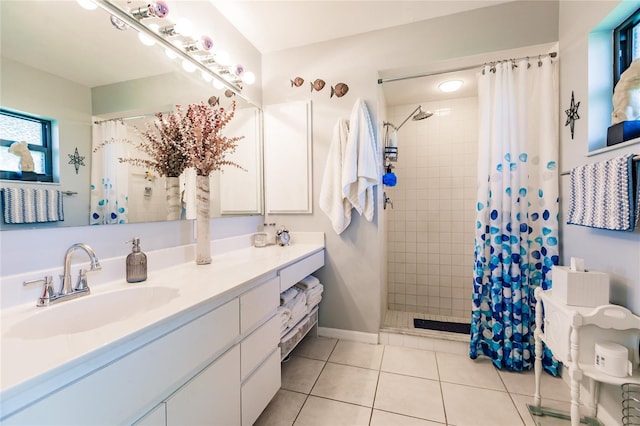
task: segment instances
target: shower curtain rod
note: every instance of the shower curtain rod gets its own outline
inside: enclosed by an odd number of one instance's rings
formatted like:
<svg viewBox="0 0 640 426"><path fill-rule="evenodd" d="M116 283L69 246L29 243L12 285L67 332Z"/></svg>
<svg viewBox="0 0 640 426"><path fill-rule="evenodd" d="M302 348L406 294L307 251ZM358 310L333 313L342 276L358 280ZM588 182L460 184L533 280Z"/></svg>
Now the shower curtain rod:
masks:
<svg viewBox="0 0 640 426"><path fill-rule="evenodd" d="M101 120L94 121L94 124L99 124L107 122L116 121L124 121L143 118L153 117L158 113L148 113L150 114L145 114L141 115L125 117L121 117L109 119ZM165 114L167 114L173 112L171 111L163 111L160 113Z"/></svg>
<svg viewBox="0 0 640 426"><path fill-rule="evenodd" d="M399 77L395 77L384 79L378 79L378 84L397 81L426 77L450 73L454 72L465 71L477 68L487 64L500 62L507 61L517 61L527 59L540 58L548 56L552 58L557 57L557 52L552 52L548 53L531 56L527 56L518 58L487 62L470 66L463 67L434 72Z"/></svg>

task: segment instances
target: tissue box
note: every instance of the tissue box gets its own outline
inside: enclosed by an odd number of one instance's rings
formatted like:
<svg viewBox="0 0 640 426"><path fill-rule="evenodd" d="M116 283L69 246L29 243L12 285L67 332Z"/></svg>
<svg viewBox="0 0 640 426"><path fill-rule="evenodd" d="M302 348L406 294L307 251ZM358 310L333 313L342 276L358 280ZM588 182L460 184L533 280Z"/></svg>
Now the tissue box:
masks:
<svg viewBox="0 0 640 426"><path fill-rule="evenodd" d="M579 271L571 271L569 267L563 266L553 266L552 271L552 291L553 297L568 305L587 307L594 307L609 304L609 276L604 273L593 271L577 272Z"/></svg>

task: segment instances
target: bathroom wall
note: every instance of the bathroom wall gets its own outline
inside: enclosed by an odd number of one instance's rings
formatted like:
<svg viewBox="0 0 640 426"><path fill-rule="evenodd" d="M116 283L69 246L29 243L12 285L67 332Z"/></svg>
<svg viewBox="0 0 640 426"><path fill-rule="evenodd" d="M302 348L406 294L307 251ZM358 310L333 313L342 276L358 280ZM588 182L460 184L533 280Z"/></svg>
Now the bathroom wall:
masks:
<svg viewBox="0 0 640 426"><path fill-rule="evenodd" d="M394 171L398 178L397 186L385 189L395 205L388 211L388 306L390 310L422 313L449 317L458 322L469 322L472 275L476 189L477 149L477 97L420 102L423 110L434 112L432 117L419 121L408 120L398 133L399 156ZM391 106L389 120L398 126L418 105Z"/></svg>
<svg viewBox="0 0 640 426"><path fill-rule="evenodd" d="M378 200L373 224L354 214L350 227L338 237L333 231L327 218L318 206L318 196L334 124L340 118L347 118L357 98L365 99L376 121L381 116L377 81L380 70L418 68L424 71L443 61L490 52L557 41L557 2L518 1L345 38L267 54L263 56L263 101L265 105L311 99L313 103L313 214L291 216L279 215L267 220L289 226L292 230L325 231L327 251L326 266L317 274L325 286L320 312L320 326L363 333L378 333L381 320L381 305L386 294L385 255L382 249L386 237L382 218L381 189L376 193ZM350 90L343 98L330 97L330 86L339 82L348 83ZM321 92L310 92L309 82L317 78L324 79L328 86ZM290 80L299 76L305 79L305 84L299 88L291 87Z"/></svg>
<svg viewBox="0 0 640 426"><path fill-rule="evenodd" d="M602 117L591 117L589 112L608 108L595 108L588 94L594 84L607 84L596 77L595 70L591 69L590 60L598 62L609 61L610 57L589 53L589 33L613 13L626 16L638 8L638 1L619 2L615 1L561 1L559 7L560 77L560 112L569 108L572 90L576 101L581 102L579 110L580 119L575 122L575 132L572 140L568 126L561 129L561 146L560 169L565 171L582 164L600 161L629 152L640 154L640 144L588 157L588 141L596 138L605 139L607 134L589 134L591 120L601 121ZM626 306L636 314L640 314L640 230L630 233L600 230L564 224L568 210L569 176L563 176L561 180L561 223L562 263L568 264L571 256L585 258L587 268L608 273L611 279L611 302ZM600 393L599 417L610 419L606 424L620 424L620 390L618 386L602 385ZM610 29L622 20L619 16L617 20L609 21Z"/></svg>
<svg viewBox="0 0 640 426"><path fill-rule="evenodd" d="M88 124L91 118L91 93L90 88L3 57L0 78L1 106L7 108L29 113L57 120L57 130L54 126L54 143L59 145L59 167L54 166L54 175L58 173L59 181L56 187L63 191L74 191L76 195L64 197L65 217L66 223L89 224L87 207L89 203L89 187L83 183L89 182L90 168L80 166L77 174L73 165L69 163L69 155L73 155L77 147L80 156L88 156L91 150L91 129ZM2 182L2 186L24 186L33 187L33 183L25 184L13 181ZM18 229L28 227L28 225L7 225L0 221L0 229ZM42 226L56 227L65 223L53 222ZM62 98L66 99L64 105L58 101ZM37 184L44 187L51 184Z"/></svg>

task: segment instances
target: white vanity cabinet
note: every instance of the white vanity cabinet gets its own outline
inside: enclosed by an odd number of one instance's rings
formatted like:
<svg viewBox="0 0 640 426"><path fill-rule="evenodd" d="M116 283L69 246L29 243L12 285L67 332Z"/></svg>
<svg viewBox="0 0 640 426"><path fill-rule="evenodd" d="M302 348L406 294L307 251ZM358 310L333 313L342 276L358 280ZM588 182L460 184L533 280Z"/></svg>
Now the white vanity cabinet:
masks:
<svg viewBox="0 0 640 426"><path fill-rule="evenodd" d="M129 332L119 331L132 321L126 320L90 332L59 336L38 342L38 353L47 358L47 345L57 344L70 349L89 338L102 344L92 350L77 351L67 362L47 370L13 388L3 389L0 407L0 425L113 425L134 424L138 426L225 425L252 425L281 386L279 337L280 325L276 312L280 303L281 277L293 269L298 274L309 275L324 264L324 251L321 244L301 244L296 247L274 247L273 255L265 255L266 251L246 250L221 257L219 265L194 269L192 264L166 271L162 279L175 284L182 298L169 313L144 312ZM109 331L117 336L108 340L104 337ZM186 271L190 282L180 282Z"/></svg>
<svg viewBox="0 0 640 426"><path fill-rule="evenodd" d="M239 397L240 393L239 372L239 349L237 345L215 361L181 388L166 401L166 426L199 425L240 425L240 408Z"/></svg>

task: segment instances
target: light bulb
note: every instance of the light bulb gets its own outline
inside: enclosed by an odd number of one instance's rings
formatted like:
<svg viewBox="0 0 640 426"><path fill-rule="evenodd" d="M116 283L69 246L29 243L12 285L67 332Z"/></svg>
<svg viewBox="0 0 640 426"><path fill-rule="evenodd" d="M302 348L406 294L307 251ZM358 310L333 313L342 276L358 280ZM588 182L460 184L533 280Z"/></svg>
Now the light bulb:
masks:
<svg viewBox="0 0 640 426"><path fill-rule="evenodd" d="M138 35L138 37L141 43L147 46L152 46L155 44L155 40L153 39L147 35L141 32L139 32Z"/></svg>
<svg viewBox="0 0 640 426"><path fill-rule="evenodd" d="M232 67L232 72L237 76L241 76L243 75L245 71L243 66L240 64L238 64Z"/></svg>
<svg viewBox="0 0 640 426"><path fill-rule="evenodd" d="M152 46L155 44L155 40L151 37L139 31L138 36L139 39L144 45L148 46ZM159 27L157 24L150 24L149 27L153 32L157 32L157 31Z"/></svg>
<svg viewBox="0 0 640 426"><path fill-rule="evenodd" d="M76 0L79 5L83 8L87 10L95 10L98 6L91 0Z"/></svg>
<svg viewBox="0 0 640 426"><path fill-rule="evenodd" d="M213 81L213 85L217 90L221 90L225 87L224 86L219 80L215 79Z"/></svg>
<svg viewBox="0 0 640 426"><path fill-rule="evenodd" d="M204 35L198 40L197 44L198 48L204 51L208 51L212 49L213 47L213 40L208 36Z"/></svg>
<svg viewBox="0 0 640 426"><path fill-rule="evenodd" d="M208 83L212 81L213 79L213 77L208 73L204 71L202 71L201 74L202 78Z"/></svg>
<svg viewBox="0 0 640 426"><path fill-rule="evenodd" d="M245 72L242 79L244 83L248 84L249 85L254 84L256 80L256 78L255 74L249 71L248 71L246 72Z"/></svg>
<svg viewBox="0 0 640 426"><path fill-rule="evenodd" d="M188 19L184 18L178 18L175 24L174 30L180 35L185 37L189 37L191 36L193 31L193 27L191 23Z"/></svg>
<svg viewBox="0 0 640 426"><path fill-rule="evenodd" d="M196 66L191 62L186 60L183 60L182 64L182 68L187 72L193 72L196 70Z"/></svg>
<svg viewBox="0 0 640 426"><path fill-rule="evenodd" d="M439 89L443 92L453 92L458 90L462 87L463 83L461 80L449 80L451 81L446 81L441 83L438 85Z"/></svg>
<svg viewBox="0 0 640 426"><path fill-rule="evenodd" d="M172 60L177 58L178 56L175 52L167 48L165 48L165 54L168 58Z"/></svg>
<svg viewBox="0 0 640 426"><path fill-rule="evenodd" d="M150 5L152 8L154 16L158 17L159 18L164 18L168 15L169 11L169 8L166 2L162 0L158 0Z"/></svg>
<svg viewBox="0 0 640 426"><path fill-rule="evenodd" d="M219 51L215 53L215 59L218 64L222 66L226 66L230 64L231 60L229 55L226 51L222 50Z"/></svg>

